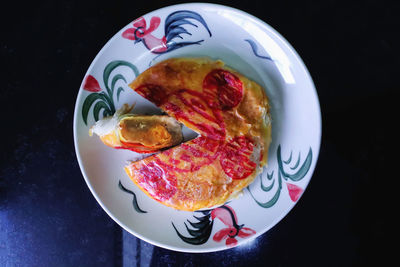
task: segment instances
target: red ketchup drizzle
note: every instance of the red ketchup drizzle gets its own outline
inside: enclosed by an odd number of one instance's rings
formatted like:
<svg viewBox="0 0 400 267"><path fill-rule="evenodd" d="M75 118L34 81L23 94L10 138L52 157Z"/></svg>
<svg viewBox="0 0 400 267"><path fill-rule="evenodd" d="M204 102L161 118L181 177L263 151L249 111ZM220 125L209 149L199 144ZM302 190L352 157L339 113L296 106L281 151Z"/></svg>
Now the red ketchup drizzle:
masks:
<svg viewBox="0 0 400 267"><path fill-rule="evenodd" d="M203 93L188 89L182 89L175 91L168 95L162 86L153 84L143 84L135 89L135 91L145 98L152 102L158 106L162 106L167 112L175 116L176 119L184 120L195 126L202 134L212 139L223 140L225 139L225 125L222 117L221 108L210 105L211 103ZM185 112L177 105L169 101L173 95L187 110ZM203 122L199 123L194 119L200 117L217 125L218 127L213 126L209 123Z"/></svg>
<svg viewBox="0 0 400 267"><path fill-rule="evenodd" d="M167 172L163 172L165 171L153 162L149 163L141 166L139 170L138 170L141 175L139 183L149 194L155 198L160 201L164 201L170 199L174 195L177 190L177 182L175 177Z"/></svg>
<svg viewBox="0 0 400 267"><path fill-rule="evenodd" d="M227 175L233 179L243 179L249 176L254 171L256 167L256 163L255 163L249 159L253 151L253 142L248 138L244 136L235 137L230 143L227 143L223 146L221 146L219 151L220 157L220 163L224 171Z"/></svg>
<svg viewBox="0 0 400 267"><path fill-rule="evenodd" d="M211 164L218 156L218 150L220 143L219 141L215 140L202 136L195 139L190 143L182 144L181 147L187 151L185 153L190 152L191 155L187 154L184 154L185 156L181 159L191 164L190 168L192 172L198 170L203 166ZM196 162L193 161L194 157L196 160Z"/></svg>
<svg viewBox="0 0 400 267"><path fill-rule="evenodd" d="M243 97L243 85L240 79L236 76L230 72L225 70L217 69L212 71L207 75L203 81L203 87L205 94L210 100L213 106L217 105L216 101L218 98L218 104L222 110L228 110L232 108L237 106L241 101Z"/></svg>
<svg viewBox="0 0 400 267"><path fill-rule="evenodd" d="M179 147L171 149L180 149L183 151L179 158L173 160L173 164L169 164L165 161L161 160L159 156L155 156L155 162L165 170L169 172L184 173L196 171L202 167L206 165L211 164L218 156L218 149L220 142L206 137L201 136L189 142L183 144ZM190 164L185 164L186 168L178 167L178 165L182 162ZM172 163L170 159L168 163ZM164 155L164 152L160 153Z"/></svg>
<svg viewBox="0 0 400 267"><path fill-rule="evenodd" d="M142 149L134 147L118 146L117 147L113 147L113 148L118 149L124 149L133 151L133 152L146 154L147 153L153 153L158 151L160 150L152 150Z"/></svg>
<svg viewBox="0 0 400 267"><path fill-rule="evenodd" d="M136 88L135 91L143 97L152 102L156 105L159 106L165 101L168 95L166 94L165 90L162 86L154 84L145 84Z"/></svg>
<svg viewBox="0 0 400 267"><path fill-rule="evenodd" d="M250 160L254 145L251 139L244 136L235 137L227 143L225 139L225 125L221 111L230 109L238 105L243 97L243 85L239 78L230 72L222 69L218 69L210 72L203 81L203 93L188 89L181 89L168 94L162 86L153 84L145 84L138 87L134 90L145 98L164 109L176 118L187 122L195 126L200 132L202 136L183 144L179 147L164 151L154 157L154 161L141 167L138 171L141 175L140 183L152 196L161 201L171 198L177 191L175 173L181 173L194 172L218 159L225 173L233 179L243 179L249 176L256 169L256 164ZM183 149L178 159L169 158L167 162L160 159L160 155L171 157L174 149ZM182 167L178 167L181 162L185 163ZM185 112L180 108L185 106ZM180 103L172 103L177 101Z"/></svg>
<svg viewBox="0 0 400 267"><path fill-rule="evenodd" d="M181 105L185 107L186 111L185 113L177 103L172 103L168 100L162 107L169 113L174 115L178 119L183 120L195 126L200 131L202 135L206 136L212 139L221 140L225 140L225 126L220 109L212 108L207 104L207 100L202 93L187 89L181 89L171 94L169 100L172 100L171 96L175 96L174 101L179 101ZM200 120L204 121L204 119L208 122L196 122Z"/></svg>
<svg viewBox="0 0 400 267"><path fill-rule="evenodd" d="M219 121L216 117L211 115L206 112L206 106L207 101L204 97L203 94L192 90L186 89L182 89L177 92L176 95L188 109L197 113L206 119L213 122L219 123L222 121ZM213 113L219 113L219 109L211 108L213 115L215 114ZM204 104L200 103L203 102Z"/></svg>

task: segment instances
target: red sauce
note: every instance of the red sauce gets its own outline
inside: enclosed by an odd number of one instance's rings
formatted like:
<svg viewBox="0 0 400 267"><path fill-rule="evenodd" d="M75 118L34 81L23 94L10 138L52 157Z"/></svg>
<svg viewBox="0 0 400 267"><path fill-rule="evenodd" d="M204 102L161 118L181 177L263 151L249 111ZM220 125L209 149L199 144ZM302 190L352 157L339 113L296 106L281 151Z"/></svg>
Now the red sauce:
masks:
<svg viewBox="0 0 400 267"><path fill-rule="evenodd" d="M164 172L164 170L158 166L153 162L144 165L140 167L139 172L141 174L140 178L139 183L148 193L156 199L160 201L164 201L170 199L174 195L177 190L177 183L176 179L173 175L169 175L169 173Z"/></svg>
<svg viewBox="0 0 400 267"><path fill-rule="evenodd" d="M187 162L192 162L192 160L191 156L187 154L184 154L180 156L180 159Z"/></svg>
<svg viewBox="0 0 400 267"><path fill-rule="evenodd" d="M225 126L220 109L212 108L207 104L207 100L202 93L187 89L181 89L171 94L170 96L175 96L174 98L170 97L168 101L162 107L169 113L175 116L175 118L185 121L195 126L200 133L212 139L221 140L225 140ZM209 122L202 122L205 120ZM186 111L182 110L183 107Z"/></svg>
<svg viewBox="0 0 400 267"><path fill-rule="evenodd" d="M220 121L214 116L213 116L215 112L218 112L218 110L214 110L211 108L207 109L206 105L207 101L206 100L201 93L187 89L182 89L184 90L179 90L176 94L176 95L189 110L190 111L188 112L193 111L197 113L206 119L213 122L219 123ZM210 111L213 113L211 114L210 114L206 111Z"/></svg>
<svg viewBox="0 0 400 267"><path fill-rule="evenodd" d="M211 152L216 152L218 149L221 143L219 141L207 138L202 136L202 137L197 138L192 141L193 143L198 145L203 148Z"/></svg>
<svg viewBox="0 0 400 267"><path fill-rule="evenodd" d="M171 157L170 156L169 161L170 163L176 165L180 163L180 161Z"/></svg>
<svg viewBox="0 0 400 267"><path fill-rule="evenodd" d="M143 147L138 147L134 146L132 147L126 146L126 143L120 142L124 144L124 146L113 147L113 148L118 149L125 149L130 150L134 152L141 153L153 153L158 151L160 150L151 150L147 148Z"/></svg>
<svg viewBox="0 0 400 267"><path fill-rule="evenodd" d="M159 106L166 100L167 96L165 90L162 86L153 84L145 84L136 88L135 91L145 98L152 102L158 106Z"/></svg>
<svg viewBox="0 0 400 267"><path fill-rule="evenodd" d="M238 105L241 101L243 97L243 85L241 81L237 76L230 72L225 70L217 69L212 71L207 75L203 81L203 88L205 93L211 100L213 106L216 105L215 99L219 99L218 100L219 105L222 110L228 110Z"/></svg>
<svg viewBox="0 0 400 267"><path fill-rule="evenodd" d="M253 151L253 142L248 138L244 136L240 136L234 138L231 142L227 143L223 146L221 146L219 151L220 157L220 163L224 171L227 175L233 179L243 179L249 176L254 171L256 167L256 163L255 163L249 159Z"/></svg>
<svg viewBox="0 0 400 267"><path fill-rule="evenodd" d="M183 89L167 94L162 86L151 84L144 84L135 89L140 95L157 105L163 108L177 119L189 123L198 129L202 136L183 144L179 147L164 151L154 157L154 161L142 167L138 170L141 176L139 183L155 198L161 201L167 200L175 194L177 185L175 173L194 172L218 159L225 173L233 179L244 179L254 172L256 164L250 160L254 145L251 139L244 136L236 137L228 142L225 139L225 125L221 111L230 109L238 105L243 97L243 85L239 78L230 72L222 69L218 69L210 72L203 81L203 93L188 89ZM178 158L171 158L173 149L179 149L183 151ZM169 157L168 161L161 160L160 155Z"/></svg>
<svg viewBox="0 0 400 267"><path fill-rule="evenodd" d="M180 173L185 172L190 172L190 168L188 169L183 169L176 166L179 164L168 164L167 162L163 161L157 156L154 159L157 164L161 167L167 172L169 173L178 172ZM180 161L179 162L180 164Z"/></svg>
<svg viewBox="0 0 400 267"><path fill-rule="evenodd" d="M178 159L168 160L168 163L162 160L157 155L155 158L156 163L167 171L171 173L175 172L180 173L191 172L199 170L203 166L211 164L218 156L218 152L219 142L215 140L204 137L199 137L189 142L182 144L179 148L174 148L182 151ZM179 163L184 163L185 168L179 167Z"/></svg>

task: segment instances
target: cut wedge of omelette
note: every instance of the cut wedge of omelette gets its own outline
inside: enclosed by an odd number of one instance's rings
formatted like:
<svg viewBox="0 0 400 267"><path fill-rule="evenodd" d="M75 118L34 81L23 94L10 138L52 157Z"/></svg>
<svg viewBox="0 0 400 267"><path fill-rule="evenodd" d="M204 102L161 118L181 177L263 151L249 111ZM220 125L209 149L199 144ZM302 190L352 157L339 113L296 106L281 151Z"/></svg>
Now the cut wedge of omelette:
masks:
<svg viewBox="0 0 400 267"><path fill-rule="evenodd" d="M260 172L267 161L268 149L271 139L271 129L268 99L262 87L239 73L225 66L222 61L215 61L205 58L172 58L159 63L140 74L129 86L136 92L159 107L172 117L198 133L199 137L136 162L131 162L125 168L126 172L135 184L149 196L163 204L181 210L192 211L223 204L251 183Z"/></svg>
<svg viewBox="0 0 400 267"><path fill-rule="evenodd" d="M98 121L90 128L89 133L90 137L94 134L99 136L101 141L107 146L118 149L127 149L139 153L153 153L159 151L160 149L170 147L178 144L182 142L183 138L181 130L181 126L174 118L164 115L139 115L130 113L134 106L130 107L125 103L122 108L116 111L116 113L112 116L106 117Z"/></svg>

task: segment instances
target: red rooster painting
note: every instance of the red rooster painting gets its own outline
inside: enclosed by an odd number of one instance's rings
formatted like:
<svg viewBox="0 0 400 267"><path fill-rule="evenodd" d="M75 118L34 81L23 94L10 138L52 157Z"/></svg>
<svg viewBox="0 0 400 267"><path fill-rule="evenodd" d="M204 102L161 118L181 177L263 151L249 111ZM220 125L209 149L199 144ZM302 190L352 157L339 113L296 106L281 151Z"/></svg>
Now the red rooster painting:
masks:
<svg viewBox="0 0 400 267"><path fill-rule="evenodd" d="M164 32L165 35L161 38L158 38L151 33L156 30L160 24L161 20L159 17L155 16L150 19L150 24L148 27L146 21L142 16L133 22L133 28L129 28L122 33L122 37L134 41L135 44L141 42L144 44L147 49L156 54L162 54L188 45L199 44L205 40L191 41L184 41L184 34L191 36L192 34L182 26L185 25L189 25L198 28L199 25L204 27L207 31L210 37L212 36L211 32L202 16L195 12L187 10L179 10L168 15L165 21Z"/></svg>
<svg viewBox="0 0 400 267"><path fill-rule="evenodd" d="M187 221L192 228L189 228L185 221L184 224L186 229L190 236L185 236L180 233L172 222L172 225L180 239L185 242L192 245L200 245L206 243L211 235L215 219L219 219L226 227L221 229L214 234L213 239L216 242L220 242L224 240L227 247L233 247L239 244L238 243L237 238L247 238L256 234L256 231L250 228L244 226L244 224L238 224L237 216L233 208L227 205L222 205L222 206L209 210L195 211L204 215L200 217L193 215L197 222Z"/></svg>

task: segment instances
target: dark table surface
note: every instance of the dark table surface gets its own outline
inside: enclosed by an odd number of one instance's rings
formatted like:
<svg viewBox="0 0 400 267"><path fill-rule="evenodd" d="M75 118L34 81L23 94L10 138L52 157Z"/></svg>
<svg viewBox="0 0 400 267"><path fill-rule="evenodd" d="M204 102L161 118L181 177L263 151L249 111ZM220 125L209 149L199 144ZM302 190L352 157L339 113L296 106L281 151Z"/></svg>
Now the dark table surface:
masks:
<svg viewBox="0 0 400 267"><path fill-rule="evenodd" d="M320 99L323 123L322 145L317 166L308 188L294 209L278 224L251 244L220 252L199 254L181 253L155 247L125 232L104 212L90 192L80 172L73 145L72 124L74 106L79 86L89 65L103 45L119 30L134 19L150 11L179 1L57 1L44 0L27 2L12 1L1 8L1 80L0 93L1 127L0 168L0 266L228 266L348 266L373 264L380 266L389 260L390 215L399 210L388 206L395 201L389 192L398 178L393 145L397 110L399 83L399 3L386 1L267 1L258 3L250 1L231 1L224 3L250 13L265 21L282 34L295 48L306 64L314 80Z"/></svg>

